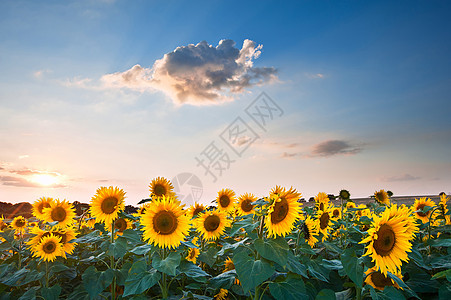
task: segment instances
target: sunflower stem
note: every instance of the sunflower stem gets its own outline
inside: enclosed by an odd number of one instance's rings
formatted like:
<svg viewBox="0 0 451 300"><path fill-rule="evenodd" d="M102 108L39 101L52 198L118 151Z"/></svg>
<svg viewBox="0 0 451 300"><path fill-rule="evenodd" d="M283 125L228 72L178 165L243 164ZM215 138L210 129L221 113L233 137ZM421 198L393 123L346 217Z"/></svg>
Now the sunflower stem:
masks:
<svg viewBox="0 0 451 300"><path fill-rule="evenodd" d="M49 278L48 265L48 261L45 261L46 271L46 288L50 287L49 286Z"/></svg>
<svg viewBox="0 0 451 300"><path fill-rule="evenodd" d="M167 278L165 273L163 271L162 278L162 283L161 287L162 293L162 297L163 299L167 299L168 295L167 284ZM165 260L167 256L166 248L164 247L162 250L162 260Z"/></svg>
<svg viewBox="0 0 451 300"><path fill-rule="evenodd" d="M112 299L114 300L116 295L115 296L116 288L116 277L114 274L113 279L113 280L111 284L111 291ZM110 256L110 269L114 269L115 268L115 264L114 253L113 251ZM114 225L115 221L113 219L111 226L112 226L111 231L111 245L115 244L114 243L114 230L115 226Z"/></svg>
<svg viewBox="0 0 451 300"><path fill-rule="evenodd" d="M263 214L260 218L260 225L258 235L260 239L263 239L264 227L264 216Z"/></svg>

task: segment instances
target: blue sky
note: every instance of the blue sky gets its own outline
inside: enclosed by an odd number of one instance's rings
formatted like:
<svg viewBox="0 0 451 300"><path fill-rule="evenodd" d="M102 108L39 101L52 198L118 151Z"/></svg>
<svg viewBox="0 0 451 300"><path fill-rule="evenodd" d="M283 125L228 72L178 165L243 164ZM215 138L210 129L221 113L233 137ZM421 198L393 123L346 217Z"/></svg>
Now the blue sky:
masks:
<svg viewBox="0 0 451 300"><path fill-rule="evenodd" d="M148 196L148 184L154 177L161 176L171 179L183 172L193 173L202 181L203 189L202 202L210 202L221 188L232 188L238 195L248 192L264 197L275 184L296 188L307 198L321 192L337 194L340 189L347 188L354 197L365 197L380 189L390 189L397 195L418 195L451 192L451 123L450 112L451 76L450 2L444 1L263 1L258 3L239 1L89 1L1 1L0 9L0 202L34 201L43 195L88 202L99 186L117 185L127 192L127 203L134 204ZM239 158L220 140L220 135L239 116L260 136ZM214 182L194 160L212 142L224 149L234 161ZM284 111L282 115L269 121L263 131L244 111L263 91ZM182 88L185 98L178 92Z"/></svg>

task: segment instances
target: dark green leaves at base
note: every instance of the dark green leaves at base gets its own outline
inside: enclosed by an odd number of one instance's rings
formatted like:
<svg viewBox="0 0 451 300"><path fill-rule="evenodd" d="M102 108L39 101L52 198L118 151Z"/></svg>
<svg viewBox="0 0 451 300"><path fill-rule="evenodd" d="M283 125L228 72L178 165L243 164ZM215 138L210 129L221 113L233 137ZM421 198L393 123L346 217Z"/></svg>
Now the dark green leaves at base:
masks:
<svg viewBox="0 0 451 300"><path fill-rule="evenodd" d="M252 289L263 282L267 279L274 273L275 269L273 265L268 261L263 258L257 260L252 256L252 252L246 248L239 247L232 260L235 266L238 277L242 285L244 292L247 293Z"/></svg>

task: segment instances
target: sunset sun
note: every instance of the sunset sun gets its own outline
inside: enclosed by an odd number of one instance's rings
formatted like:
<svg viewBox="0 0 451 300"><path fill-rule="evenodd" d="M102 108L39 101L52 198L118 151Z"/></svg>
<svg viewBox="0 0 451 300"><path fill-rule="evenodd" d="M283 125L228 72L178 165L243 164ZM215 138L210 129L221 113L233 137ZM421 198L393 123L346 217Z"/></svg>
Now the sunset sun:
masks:
<svg viewBox="0 0 451 300"><path fill-rule="evenodd" d="M51 174L37 174L33 176L32 181L40 185L45 186L49 186L54 185L59 183L59 176Z"/></svg>

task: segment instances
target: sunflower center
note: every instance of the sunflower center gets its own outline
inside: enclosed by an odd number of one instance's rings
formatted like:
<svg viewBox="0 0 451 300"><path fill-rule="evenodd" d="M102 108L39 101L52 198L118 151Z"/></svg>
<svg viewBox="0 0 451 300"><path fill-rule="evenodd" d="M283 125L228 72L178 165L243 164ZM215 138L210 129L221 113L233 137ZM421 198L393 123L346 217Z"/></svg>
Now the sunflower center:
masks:
<svg viewBox="0 0 451 300"><path fill-rule="evenodd" d="M210 232L214 231L219 227L220 223L220 219L218 216L214 215L209 215L204 221L204 226L205 230Z"/></svg>
<svg viewBox="0 0 451 300"><path fill-rule="evenodd" d="M26 224L24 220L22 219L18 219L16 222L16 226L20 228L20 227L24 227Z"/></svg>
<svg viewBox="0 0 451 300"><path fill-rule="evenodd" d="M116 220L114 225L115 229L116 229L120 232L122 232L127 228L127 224L125 220L122 218L120 218Z"/></svg>
<svg viewBox="0 0 451 300"><path fill-rule="evenodd" d="M192 259L194 258L196 253L195 252L194 250L190 250L189 253L189 258Z"/></svg>
<svg viewBox="0 0 451 300"><path fill-rule="evenodd" d="M378 237L374 243L374 248L377 253L378 254L382 256L386 256L390 254L391 250L395 247L396 237L394 232L391 226L385 224L380 227L380 228L377 233Z"/></svg>
<svg viewBox="0 0 451 300"><path fill-rule="evenodd" d="M39 213L43 214L41 213L43 213L43 209L46 208L50 207L49 203L45 202L41 202L40 204L39 202L38 209Z"/></svg>
<svg viewBox="0 0 451 300"><path fill-rule="evenodd" d="M168 235L172 233L176 230L178 224L176 215L173 213L169 211L158 211L160 212L156 213L153 219L153 227L155 231L156 232L163 235Z"/></svg>
<svg viewBox="0 0 451 300"><path fill-rule="evenodd" d="M319 208L322 212L324 209L324 203L320 203Z"/></svg>
<svg viewBox="0 0 451 300"><path fill-rule="evenodd" d="M56 249L56 244L52 241L50 241L46 243L43 247L43 251L48 254L53 253Z"/></svg>
<svg viewBox="0 0 451 300"><path fill-rule="evenodd" d="M241 202L241 209L245 212L250 212L253 208L254 207L251 203L253 202L249 199L247 199Z"/></svg>
<svg viewBox="0 0 451 300"><path fill-rule="evenodd" d="M288 213L288 202L286 199L282 198L279 199L282 199L278 202L275 202L273 211L271 214L271 222L274 224L276 224L284 220Z"/></svg>
<svg viewBox="0 0 451 300"><path fill-rule="evenodd" d="M111 214L115 211L118 204L118 199L115 197L109 197L105 199L104 199L101 204L101 209L103 213L107 214Z"/></svg>
<svg viewBox="0 0 451 300"><path fill-rule="evenodd" d="M61 207L57 206L59 207L56 207L52 210L51 215L52 219L55 221L61 222L65 220L67 214L65 209Z"/></svg>
<svg viewBox="0 0 451 300"><path fill-rule="evenodd" d="M426 217L427 215L428 214L421 211L416 213L421 217ZM417 208L417 210L423 210L423 208L427 205L423 203L424 204L419 204Z"/></svg>
<svg viewBox="0 0 451 300"><path fill-rule="evenodd" d="M221 196L219 201L221 206L224 207L224 208L229 206L230 202L230 198L226 195L223 195Z"/></svg>
<svg viewBox="0 0 451 300"><path fill-rule="evenodd" d="M162 197L160 196L166 195L166 189L163 185L157 184L156 184L154 188L154 192L157 197Z"/></svg>
<svg viewBox="0 0 451 300"><path fill-rule="evenodd" d="M326 212L322 214L320 218L320 227L321 229L325 229L328 226L330 218L329 214Z"/></svg>
<svg viewBox="0 0 451 300"><path fill-rule="evenodd" d="M338 209L334 209L333 211L333 215L334 217L338 217L340 215L340 211Z"/></svg>
<svg viewBox="0 0 451 300"><path fill-rule="evenodd" d="M393 284L392 280L381 273L381 272L378 271L373 273L369 276L371 276L371 280L374 284L375 286L379 288L383 288L386 286L393 286Z"/></svg>

